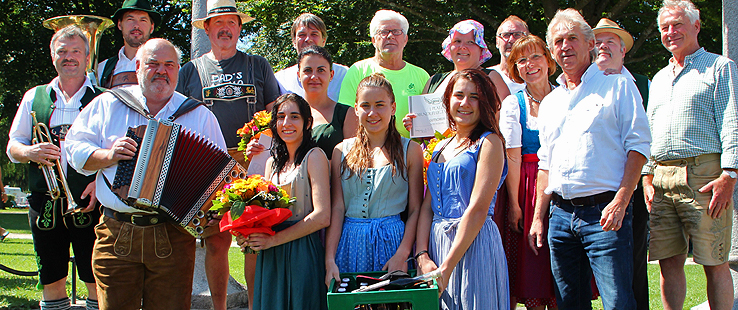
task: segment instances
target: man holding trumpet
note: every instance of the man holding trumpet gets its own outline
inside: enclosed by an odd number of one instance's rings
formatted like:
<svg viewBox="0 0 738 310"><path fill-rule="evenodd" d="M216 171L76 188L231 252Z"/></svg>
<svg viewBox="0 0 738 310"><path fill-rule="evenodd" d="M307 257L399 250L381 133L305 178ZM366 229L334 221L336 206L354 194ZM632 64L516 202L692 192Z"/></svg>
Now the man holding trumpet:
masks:
<svg viewBox="0 0 738 310"><path fill-rule="evenodd" d="M19 106L11 127L6 153L13 163L29 163L28 177L31 194L29 198L29 217L39 269L39 283L43 288L40 309L70 309L71 305L65 288L69 258L69 246L72 245L80 279L86 284L88 290L87 309L97 309L96 285L92 271L91 256L95 238L94 228L101 215L96 207L94 176L86 177L68 167L66 155L60 151L67 131L84 106L100 93L91 83L85 72L89 61L90 51L87 37L78 26L68 26L57 31L52 38L50 46L52 62L58 74L49 84L37 86L26 92ZM49 131L37 130L37 122L49 127ZM58 188L49 185L51 178L57 178ZM71 193L71 197L67 197L66 192ZM73 210L76 201L78 208ZM48 131L51 137L45 136Z"/></svg>

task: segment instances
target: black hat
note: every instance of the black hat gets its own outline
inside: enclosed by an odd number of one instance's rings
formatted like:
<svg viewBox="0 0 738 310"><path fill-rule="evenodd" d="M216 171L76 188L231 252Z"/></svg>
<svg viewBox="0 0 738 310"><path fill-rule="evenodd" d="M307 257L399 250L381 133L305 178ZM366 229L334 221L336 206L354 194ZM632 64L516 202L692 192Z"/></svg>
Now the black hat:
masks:
<svg viewBox="0 0 738 310"><path fill-rule="evenodd" d="M121 17L126 11L133 10L143 11L148 13L154 25L155 26L159 26L161 21L161 15L156 11L152 8L151 3L147 0L125 0L121 8L116 11L112 17L112 19L116 24Z"/></svg>

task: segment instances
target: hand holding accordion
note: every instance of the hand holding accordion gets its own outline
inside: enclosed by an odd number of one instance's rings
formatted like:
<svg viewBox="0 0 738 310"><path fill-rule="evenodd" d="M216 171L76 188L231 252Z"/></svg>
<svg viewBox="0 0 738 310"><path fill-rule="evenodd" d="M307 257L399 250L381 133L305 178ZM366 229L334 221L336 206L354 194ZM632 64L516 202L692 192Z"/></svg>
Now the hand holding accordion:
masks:
<svg viewBox="0 0 738 310"><path fill-rule="evenodd" d="M201 236L208 221L207 213L217 192L226 184L238 178L246 178L246 170L230 157L226 151L219 148L213 143L173 122L150 119L147 124L128 129L127 136L139 143L139 147L133 159L119 162L111 190L122 199L126 204L138 209L157 212L164 215L181 226L195 237Z"/></svg>

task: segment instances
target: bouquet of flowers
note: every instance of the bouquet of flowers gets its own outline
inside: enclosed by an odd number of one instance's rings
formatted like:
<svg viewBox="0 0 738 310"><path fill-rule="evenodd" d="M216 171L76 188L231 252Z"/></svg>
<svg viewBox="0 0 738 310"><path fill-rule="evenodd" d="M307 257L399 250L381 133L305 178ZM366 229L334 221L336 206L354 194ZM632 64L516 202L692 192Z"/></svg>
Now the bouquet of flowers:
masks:
<svg viewBox="0 0 738 310"><path fill-rule="evenodd" d="M250 122L245 123L243 127L237 130L237 134L241 137L241 141L238 144L238 151L245 151L248 144L252 137L254 137L263 132L270 131L269 127L269 123L271 120L271 113L266 111L260 111L255 113L253 118Z"/></svg>
<svg viewBox="0 0 738 310"><path fill-rule="evenodd" d="M423 148L423 152L424 162L423 170L424 184L427 185L427 170L432 159L432 153L438 143L443 140L452 137L456 133L448 128L443 134L437 131L435 132L435 136L429 140L424 140L422 144Z"/></svg>
<svg viewBox="0 0 738 310"><path fill-rule="evenodd" d="M211 210L215 211L224 216L220 222L220 231L229 231L236 236L242 235L247 236L253 233L263 233L274 235L273 226L281 223L293 215L288 207L295 203L295 198L290 196L283 190L261 176L254 174L245 179L237 179L225 185L223 189L216 194Z"/></svg>

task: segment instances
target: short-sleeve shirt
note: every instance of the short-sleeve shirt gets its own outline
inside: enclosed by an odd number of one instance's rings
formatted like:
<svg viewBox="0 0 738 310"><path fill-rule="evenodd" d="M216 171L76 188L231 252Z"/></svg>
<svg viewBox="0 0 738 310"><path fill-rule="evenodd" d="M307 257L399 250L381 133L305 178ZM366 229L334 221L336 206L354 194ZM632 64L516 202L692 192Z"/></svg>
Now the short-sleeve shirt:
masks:
<svg viewBox="0 0 738 310"><path fill-rule="evenodd" d="M355 62L349 69L344 78L341 88L340 96L338 101L347 104L356 103L356 93L359 82L364 78L376 72L382 73L391 84L395 98L396 104L396 127L402 136L409 137L409 133L402 124L402 118L409 112L408 105L408 97L422 94L423 89L429 77L428 73L423 69L407 62L403 68L399 70L392 70L382 67L371 58Z"/></svg>
<svg viewBox="0 0 738 310"><path fill-rule="evenodd" d="M253 84L256 89L256 103L252 110L245 99L239 99L231 101L215 100L209 108L217 118L228 148L237 147L240 138L235 132L253 118L253 113L264 110L268 104L277 99L280 94L279 87L271 67L266 59L260 56L252 55L237 51L235 55L227 60L216 61L208 53L200 57L206 67L206 71L210 73L211 86L225 83L246 84ZM187 97L192 97L199 100L203 100L202 85L199 73L192 60L184 65L179 72L179 80L176 90Z"/></svg>

